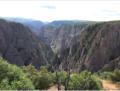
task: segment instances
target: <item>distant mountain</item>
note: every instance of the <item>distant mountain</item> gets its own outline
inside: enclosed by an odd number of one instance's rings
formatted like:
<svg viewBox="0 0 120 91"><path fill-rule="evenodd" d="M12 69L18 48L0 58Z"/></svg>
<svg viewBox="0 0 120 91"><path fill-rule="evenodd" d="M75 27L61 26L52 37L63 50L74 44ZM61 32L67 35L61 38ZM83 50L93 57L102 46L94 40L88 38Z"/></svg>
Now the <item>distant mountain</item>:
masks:
<svg viewBox="0 0 120 91"><path fill-rule="evenodd" d="M20 18L6 17L2 17L5 19L9 21L17 22L20 23L24 24L24 25L29 27L31 30L37 34L38 34L39 31L44 24L47 24L40 21L31 19Z"/></svg>
<svg viewBox="0 0 120 91"><path fill-rule="evenodd" d="M20 65L20 66L23 65L33 64L34 66L39 68L42 65L50 65L50 64L52 61L53 53L50 47L46 45L41 41L40 40L30 29L22 24L13 22L6 21L2 19L0 19L0 54L3 58L7 59L9 63Z"/></svg>
<svg viewBox="0 0 120 91"><path fill-rule="evenodd" d="M89 23L94 23L92 21L80 20L55 20L57 21L53 21L49 24L57 25L56 26L60 25L69 24L69 25L72 24L70 25L75 24L82 24L86 23L84 24Z"/></svg>

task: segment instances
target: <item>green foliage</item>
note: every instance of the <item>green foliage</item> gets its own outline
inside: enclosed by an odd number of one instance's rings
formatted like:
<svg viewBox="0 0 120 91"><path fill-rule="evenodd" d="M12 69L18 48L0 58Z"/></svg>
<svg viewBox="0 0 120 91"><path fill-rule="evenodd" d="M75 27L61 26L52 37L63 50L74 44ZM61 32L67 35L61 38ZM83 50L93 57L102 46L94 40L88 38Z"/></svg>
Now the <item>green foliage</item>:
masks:
<svg viewBox="0 0 120 91"><path fill-rule="evenodd" d="M34 89L34 87L30 79L27 78L27 77L22 70L18 67L14 65L8 63L4 60L1 58L0 59L0 90L30 90Z"/></svg>
<svg viewBox="0 0 120 91"><path fill-rule="evenodd" d="M30 78L34 84L35 84L35 83L37 79L35 78L37 78L39 74L37 73L39 73L37 69L36 70L34 66L30 64L31 65L25 66L22 67L23 71L27 74L28 78Z"/></svg>
<svg viewBox="0 0 120 91"><path fill-rule="evenodd" d="M28 76L32 81L35 86L36 89L41 89L39 90L47 89L53 82L53 76L51 72L47 72L49 71L45 68L47 67L41 66L40 70L35 69L34 66L30 65L26 67L23 67L23 69L25 72L25 74L26 72Z"/></svg>
<svg viewBox="0 0 120 91"><path fill-rule="evenodd" d="M94 75L91 74L93 73L86 71L84 71L79 74L73 74L71 75L71 79L69 83L69 89L72 90L97 90L102 89L101 83L100 82L98 78Z"/></svg>
<svg viewBox="0 0 120 91"><path fill-rule="evenodd" d="M100 72L98 76L102 79L106 79L111 80L111 76L114 74L111 72L101 72L101 74Z"/></svg>
<svg viewBox="0 0 120 91"><path fill-rule="evenodd" d="M116 69L115 71L114 69L114 72L112 76L111 75L111 80L116 82L120 82L120 70Z"/></svg>
<svg viewBox="0 0 120 91"><path fill-rule="evenodd" d="M55 85L57 82L58 79L63 86L65 84L65 80L67 77L67 73L64 71L57 71L57 76L55 71L53 74L53 77Z"/></svg>
<svg viewBox="0 0 120 91"><path fill-rule="evenodd" d="M102 79L106 79L116 82L120 82L120 70L116 69L116 70L109 72L102 72L100 75L100 76Z"/></svg>
<svg viewBox="0 0 120 91"><path fill-rule="evenodd" d="M47 89L53 82L53 80L52 73L48 72L48 70L44 67L42 66L40 69L39 75L37 79L36 87L39 89Z"/></svg>

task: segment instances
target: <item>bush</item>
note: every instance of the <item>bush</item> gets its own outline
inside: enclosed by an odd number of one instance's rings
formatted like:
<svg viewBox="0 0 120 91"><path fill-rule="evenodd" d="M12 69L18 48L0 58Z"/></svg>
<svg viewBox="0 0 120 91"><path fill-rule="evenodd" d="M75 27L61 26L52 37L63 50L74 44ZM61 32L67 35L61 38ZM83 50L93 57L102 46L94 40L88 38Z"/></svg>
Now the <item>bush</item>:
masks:
<svg viewBox="0 0 120 91"><path fill-rule="evenodd" d="M7 63L6 61L1 58L0 59L0 90L30 90L34 89L34 87L30 79L27 78L27 77L22 70L18 67L12 64Z"/></svg>
<svg viewBox="0 0 120 91"><path fill-rule="evenodd" d="M25 66L22 67L23 71L27 74L28 78L30 78L32 80L33 84L35 84L37 80L39 73L39 72L34 66L30 64L31 65Z"/></svg>
<svg viewBox="0 0 120 91"><path fill-rule="evenodd" d="M71 79L69 83L69 89L72 90L97 90L102 89L102 86L100 82L96 76L92 75L92 73L87 71L84 71L79 74L73 74L71 75Z"/></svg>
<svg viewBox="0 0 120 91"><path fill-rule="evenodd" d="M34 84L36 89L38 89L42 90L47 89L52 83L53 85L53 76L51 72L47 72L49 71L45 68L47 67L42 66L40 69L40 70L35 69L35 67L31 65L30 65L26 67L23 67L24 72L26 72L28 76L32 81Z"/></svg>
<svg viewBox="0 0 120 91"><path fill-rule="evenodd" d="M64 71L57 71L57 76L55 71L53 74L54 83L57 84L58 79L63 86L65 84L65 80L67 77L67 73Z"/></svg>
<svg viewBox="0 0 120 91"><path fill-rule="evenodd" d="M111 80L115 82L120 82L120 70L116 70L118 69L114 70L114 71L111 76Z"/></svg>
<svg viewBox="0 0 120 91"><path fill-rule="evenodd" d="M101 72L103 73L99 73L99 75L101 79L106 79L111 80L111 76L113 75L113 72Z"/></svg>
<svg viewBox="0 0 120 91"><path fill-rule="evenodd" d="M116 68L116 70L108 72L104 72L100 73L100 77L103 79L107 79L115 82L120 82L120 70L117 70Z"/></svg>
<svg viewBox="0 0 120 91"><path fill-rule="evenodd" d="M52 83L53 85L53 77L51 72L48 72L48 71L43 65L40 69L39 75L37 81L36 85L37 89L41 89L42 90L43 89L47 89Z"/></svg>

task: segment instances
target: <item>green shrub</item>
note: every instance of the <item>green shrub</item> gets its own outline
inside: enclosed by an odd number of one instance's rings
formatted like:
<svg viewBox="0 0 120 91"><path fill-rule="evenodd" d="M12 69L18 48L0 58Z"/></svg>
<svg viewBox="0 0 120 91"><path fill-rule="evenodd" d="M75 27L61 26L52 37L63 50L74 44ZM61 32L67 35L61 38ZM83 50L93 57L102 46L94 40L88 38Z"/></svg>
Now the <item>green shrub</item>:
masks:
<svg viewBox="0 0 120 91"><path fill-rule="evenodd" d="M71 79L69 83L69 89L72 90L97 90L102 89L101 83L100 82L96 76L92 75L92 73L87 71L84 71L79 74L73 74L71 75Z"/></svg>
<svg viewBox="0 0 120 91"><path fill-rule="evenodd" d="M117 70L107 72L103 72L99 74L102 79L106 79L116 82L120 82L120 70L119 70L115 69Z"/></svg>
<svg viewBox="0 0 120 91"><path fill-rule="evenodd" d="M118 69L114 70L114 71L111 76L111 80L116 82L120 82L120 70L116 70Z"/></svg>
<svg viewBox="0 0 120 91"><path fill-rule="evenodd" d="M31 64L27 66L24 66L22 67L23 71L27 74L28 78L30 78L32 80L33 84L35 84L39 75L39 71L32 65Z"/></svg>
<svg viewBox="0 0 120 91"><path fill-rule="evenodd" d="M41 89L42 90L43 89L47 89L52 83L53 85L53 77L51 72L48 72L48 71L43 65L40 69L39 76L38 76L36 85L37 89Z"/></svg>
<svg viewBox="0 0 120 91"><path fill-rule="evenodd" d="M101 79L106 79L111 80L111 76L113 75L113 72L101 72L103 73L99 73L99 75Z"/></svg>
<svg viewBox="0 0 120 91"><path fill-rule="evenodd" d="M14 90L30 90L34 89L34 87L30 79L28 79L24 72L18 67L12 64L7 63L6 61L1 58L0 59L0 90L11 90L9 89Z"/></svg>
<svg viewBox="0 0 120 91"><path fill-rule="evenodd" d="M57 76L55 71L53 74L53 77L55 85L57 82L58 79L63 86L65 84L65 80L67 76L67 73L64 71L57 71Z"/></svg>
<svg viewBox="0 0 120 91"><path fill-rule="evenodd" d="M44 90L48 88L52 83L53 85L53 76L51 72L47 72L49 71L45 68L47 67L41 66L40 70L35 69L35 67L31 65L24 67L23 68L24 71L32 81L36 89Z"/></svg>

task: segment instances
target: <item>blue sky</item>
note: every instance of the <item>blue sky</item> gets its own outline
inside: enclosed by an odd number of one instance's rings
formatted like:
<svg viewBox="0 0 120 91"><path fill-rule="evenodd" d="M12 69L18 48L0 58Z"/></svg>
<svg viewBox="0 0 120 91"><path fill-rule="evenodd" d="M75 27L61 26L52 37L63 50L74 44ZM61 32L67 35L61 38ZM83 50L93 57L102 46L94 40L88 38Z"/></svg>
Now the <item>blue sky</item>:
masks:
<svg viewBox="0 0 120 91"><path fill-rule="evenodd" d="M3 17L17 17L30 18L43 21L63 20L86 20L101 21L118 20L120 20L120 1L118 0L113 0L107 1L109 0L103 1L104 0L97 1L93 0L74 0L76 1L69 0L71 1L67 0L63 1L64 0L59 1L55 0L57 1L48 0L44 1L30 0L22 1L9 0L11 1L5 0L7 1L0 1L0 16Z"/></svg>

